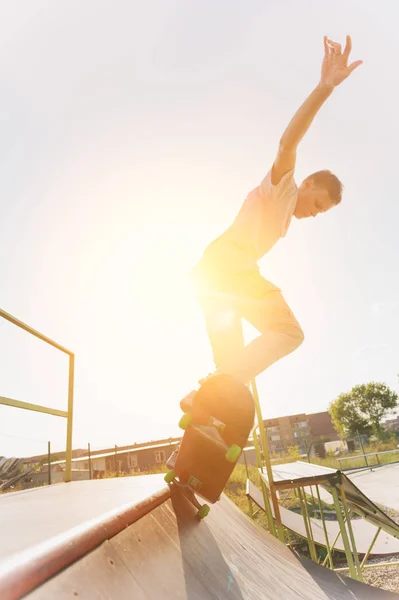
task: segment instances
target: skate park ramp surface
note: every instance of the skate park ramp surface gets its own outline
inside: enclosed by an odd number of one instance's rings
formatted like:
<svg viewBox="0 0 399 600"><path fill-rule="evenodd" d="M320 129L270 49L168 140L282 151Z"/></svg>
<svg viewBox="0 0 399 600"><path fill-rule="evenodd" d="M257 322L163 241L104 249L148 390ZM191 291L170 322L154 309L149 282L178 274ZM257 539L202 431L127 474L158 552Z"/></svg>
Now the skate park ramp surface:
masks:
<svg viewBox="0 0 399 600"><path fill-rule="evenodd" d="M356 485L362 493L373 501L386 507L391 508L399 512L399 463L388 464L353 470L344 471L345 476ZM301 461L294 462L281 465L276 465L272 467L274 480L279 481L309 477L315 477L325 474L337 473L338 470ZM320 488L321 498L327 502L332 501L332 497L327 491Z"/></svg>
<svg viewBox="0 0 399 600"><path fill-rule="evenodd" d="M352 519L351 522L356 544L357 552L361 555L365 555L368 551L371 544L377 532L377 528L373 525L362 519ZM283 525L288 529L300 535L306 539L307 535L306 527L302 515L286 508L280 505L280 514ZM377 539L374 543L372 549L371 556L391 555L399 552L399 540L384 532L380 532ZM343 541L341 536L338 522L326 520L324 525L327 531L328 539L330 546L335 541L334 548L343 552L345 551ZM323 526L322 519L310 518L313 539L315 543L326 548L326 540ZM252 481L247 480L247 495L258 506L265 512L264 500L262 491L256 487ZM274 517L274 509L272 503L270 507Z"/></svg>
<svg viewBox="0 0 399 600"><path fill-rule="evenodd" d="M347 474L340 471L299 461L273 467L274 483L277 489L287 489L296 485L303 486L308 494L312 494L312 486L319 485L322 491L320 498L329 504L334 503L330 492L334 487L339 493L344 492L348 507L367 521L399 540L399 525L387 514L375 504L375 498L370 499L354 482L358 483L359 478L355 479L353 473L351 479ZM393 490L398 486L398 482L389 481L387 475L384 479L384 483L387 488ZM266 473L259 473L264 481L268 482Z"/></svg>
<svg viewBox="0 0 399 600"><path fill-rule="evenodd" d="M395 598L399 596L366 585L299 558L283 544L254 523L224 496L213 506L207 518L200 522L196 517L196 510L186 498L163 484L162 475L63 484L8 495L0 498L0 510L3 539L8 541L10 533L16 530L19 541L9 553L3 551L0 566L0 599L7 600L23 597L30 600L99 599L179 599L202 600L206 599L297 600L367 600ZM30 526L37 533L28 535L24 544L19 520L22 515L25 527L29 518ZM143 500L144 490L150 495ZM68 502L72 509L66 513Z"/></svg>

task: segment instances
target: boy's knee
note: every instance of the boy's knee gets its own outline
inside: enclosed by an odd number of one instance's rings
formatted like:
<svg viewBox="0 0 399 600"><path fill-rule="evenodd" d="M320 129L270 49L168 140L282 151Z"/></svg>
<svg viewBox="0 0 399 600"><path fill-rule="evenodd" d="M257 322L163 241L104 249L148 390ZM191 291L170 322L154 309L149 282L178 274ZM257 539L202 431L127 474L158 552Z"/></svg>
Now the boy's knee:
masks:
<svg viewBox="0 0 399 600"><path fill-rule="evenodd" d="M301 327L296 319L292 313L290 313L290 318L286 318L281 320L277 320L272 324L271 329L278 332L283 333L290 338L291 341L294 348L298 347L303 343L304 339L304 333Z"/></svg>
<svg viewBox="0 0 399 600"><path fill-rule="evenodd" d="M292 327L290 333L290 335L294 338L297 347L299 346L303 343L304 339L304 333L299 323L295 322Z"/></svg>

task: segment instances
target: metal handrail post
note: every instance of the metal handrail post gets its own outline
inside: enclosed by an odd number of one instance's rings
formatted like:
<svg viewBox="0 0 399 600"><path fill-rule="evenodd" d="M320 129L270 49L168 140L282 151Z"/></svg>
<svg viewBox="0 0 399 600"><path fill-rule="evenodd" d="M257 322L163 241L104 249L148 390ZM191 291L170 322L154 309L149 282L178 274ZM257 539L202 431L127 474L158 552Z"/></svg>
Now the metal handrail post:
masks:
<svg viewBox="0 0 399 600"><path fill-rule="evenodd" d="M346 495L344 489L343 484L340 484L340 491L343 505L344 509L344 513L346 517L346 521L353 552L354 560L358 574L359 580L363 581L359 558L356 546L355 539L352 526L351 521L349 517L349 513L346 499Z"/></svg>
<svg viewBox="0 0 399 600"><path fill-rule="evenodd" d="M331 546L331 551L333 551L338 540L341 535L341 530L339 530ZM327 555L322 564L322 566L325 566L327 562L328 557ZM343 522L345 525L346 521L346 517L343 518Z"/></svg>
<svg viewBox="0 0 399 600"><path fill-rule="evenodd" d="M88 445L88 450L89 474L89 479L92 480L92 469L91 452L91 446L89 442Z"/></svg>
<svg viewBox="0 0 399 600"><path fill-rule="evenodd" d="M277 537L277 534L270 504L270 501L265 483L261 476L261 487L264 501L265 509L269 530L270 533L276 537ZM253 438L255 450L257 465L259 469L262 469L262 461L260 453L260 449L256 431L257 427L255 427L253 431Z"/></svg>
<svg viewBox="0 0 399 600"><path fill-rule="evenodd" d="M363 568L366 562L377 539L381 530L381 527L379 527L363 559L360 565L361 568Z"/></svg>
<svg viewBox="0 0 399 600"><path fill-rule="evenodd" d="M283 543L285 537L276 492L274 485L273 474L271 467L269 452L262 415L257 388L255 380L251 380L251 385L255 402L255 406L261 440L262 449L267 473L275 520L276 522L277 536Z"/></svg>
<svg viewBox="0 0 399 600"><path fill-rule="evenodd" d="M299 497L302 509L302 514L304 522L307 535L308 546L312 560L317 563L317 554L314 542L312 529L308 511L307 508L306 497L303 489L299 487L298 488Z"/></svg>
<svg viewBox="0 0 399 600"><path fill-rule="evenodd" d="M329 542L327 529L324 516L324 512L322 506L319 490L319 486L317 484L316 487L316 492L318 500L320 512L326 543L327 554L330 564L330 569L334 571L334 567L332 555Z"/></svg>
<svg viewBox="0 0 399 600"><path fill-rule="evenodd" d="M0 317L8 321L23 330L69 356L68 394L68 411L63 411L59 410L3 397L0 396L0 405L5 405L66 418L67 422L66 447L66 459L65 482L71 481L72 467L72 443L73 421L73 406L74 384L74 354L69 350L43 334L1 309L0 310Z"/></svg>
<svg viewBox="0 0 399 600"><path fill-rule="evenodd" d="M344 520L339 502L338 492L335 486L331 486L331 491L333 498L335 510L336 512L344 547L349 569L351 577L358 580L358 575L353 560L352 553L346 529Z"/></svg>
<svg viewBox="0 0 399 600"><path fill-rule="evenodd" d="M249 474L247 460L245 449L244 447L243 454L247 481L249 480ZM254 513L252 503L252 501L249 495L247 497L249 509L250 517L252 518L254 517Z"/></svg>
<svg viewBox="0 0 399 600"><path fill-rule="evenodd" d="M51 444L49 440L48 443L48 485L51 485L52 481L51 478Z"/></svg>
<svg viewBox="0 0 399 600"><path fill-rule="evenodd" d="M69 365L68 390L68 410L67 425L66 448L66 463L65 482L70 482L72 478L72 442L73 420L73 411L74 389L74 372L75 360L74 354L70 354Z"/></svg>

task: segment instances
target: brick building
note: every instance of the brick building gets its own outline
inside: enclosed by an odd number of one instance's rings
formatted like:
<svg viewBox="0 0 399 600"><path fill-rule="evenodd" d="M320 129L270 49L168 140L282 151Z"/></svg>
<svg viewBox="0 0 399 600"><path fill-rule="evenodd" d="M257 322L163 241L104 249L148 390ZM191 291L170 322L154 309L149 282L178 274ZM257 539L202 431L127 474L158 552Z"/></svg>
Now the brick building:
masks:
<svg viewBox="0 0 399 600"><path fill-rule="evenodd" d="M78 471L86 471L88 476L90 465L93 478L103 477L107 473L114 473L116 474L129 473L133 471L148 471L155 467L164 465L166 461L179 444L182 438L170 438L168 439L126 446L122 446L95 451L90 452L90 461L88 454L72 459L72 469ZM51 462L52 473L54 473L59 469L64 470L65 466L65 460ZM49 465L44 465L41 471L46 472Z"/></svg>
<svg viewBox="0 0 399 600"><path fill-rule="evenodd" d="M386 420L383 424L385 431L390 432L399 432L399 416L394 417L396 418Z"/></svg>
<svg viewBox="0 0 399 600"><path fill-rule="evenodd" d="M300 454L307 453L311 446L319 442L323 444L328 441L332 441L340 439L333 425L331 417L327 411L308 415L304 413L271 419L264 420L264 424L269 445L270 452L276 454L281 454L288 451L288 448L298 446Z"/></svg>

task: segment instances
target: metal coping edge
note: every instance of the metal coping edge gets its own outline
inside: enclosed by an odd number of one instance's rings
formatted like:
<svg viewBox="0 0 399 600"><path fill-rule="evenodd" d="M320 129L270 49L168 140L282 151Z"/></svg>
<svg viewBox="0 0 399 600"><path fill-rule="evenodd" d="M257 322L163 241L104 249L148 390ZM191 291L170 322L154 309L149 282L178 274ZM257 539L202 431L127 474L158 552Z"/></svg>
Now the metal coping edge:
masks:
<svg viewBox="0 0 399 600"><path fill-rule="evenodd" d="M0 566L0 599L5 600L18 600L71 564L109 539L113 537L168 500L172 494L168 487L142 500L129 506L123 505L122 509L108 513L102 518L97 519L93 525L85 529L81 527L76 527L76 533L56 536L56 542L46 550L40 549L36 546L9 559L10 566ZM35 548L38 548L36 557Z"/></svg>

